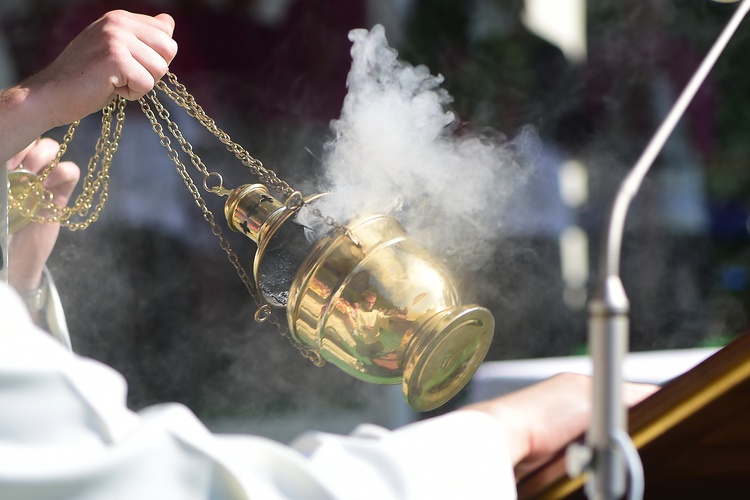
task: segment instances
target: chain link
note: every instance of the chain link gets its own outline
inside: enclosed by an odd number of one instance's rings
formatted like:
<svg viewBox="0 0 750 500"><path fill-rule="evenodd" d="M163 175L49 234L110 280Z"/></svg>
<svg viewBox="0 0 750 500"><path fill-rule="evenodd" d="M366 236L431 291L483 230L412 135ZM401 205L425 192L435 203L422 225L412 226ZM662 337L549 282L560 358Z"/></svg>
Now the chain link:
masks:
<svg viewBox="0 0 750 500"><path fill-rule="evenodd" d="M61 160L73 138L80 121L73 122L65 134L55 157L22 192L14 196L9 191L9 210L18 210L23 217L35 222L59 223L72 231L84 229L97 220L108 198L109 170L120 141L125 117L125 99L119 96L102 109L102 129L93 154L89 161L80 194L71 206L61 207L54 203L52 195L42 184ZM222 197L232 192L223 186L223 178L217 172L210 172L157 97L154 89L139 99L140 106L187 188L238 275L258 307L255 317L256 321L270 323L306 358L319 367L326 363L319 352L297 341L265 302L217 223L196 185L165 132L159 118L166 123L168 130L192 164L203 176L203 188ZM304 203L301 194L267 168L215 124L184 86L178 82L175 75L168 72L167 77L173 89L162 80L155 86L182 108L224 144L231 153L267 186L287 197L287 207L298 208ZM24 206L24 202L32 193L41 197L40 208L37 212ZM316 213L330 225L336 226L335 221L329 221L316 209ZM209 188L208 180L213 176L219 183ZM152 102L156 113L151 108L145 97ZM84 220L71 220L74 215ZM93 205L98 193L98 204Z"/></svg>
<svg viewBox="0 0 750 500"><path fill-rule="evenodd" d="M165 122L170 133L175 138L183 152L189 156L192 164L204 177L203 185L205 190L221 195L225 190L221 180L218 186L208 187L207 182L211 175L221 179L220 175L214 172L209 172L205 165L193 148L191 143L183 136L176 122L172 120L170 114L157 97L156 92L152 90L138 101L142 110L151 124L152 128L159 138L161 145L167 149L167 155L175 165L182 179L211 228L212 232L219 240L221 246L258 308L254 318L258 323L269 322L306 358L318 367L326 364L319 352L294 339L288 329L280 323L268 304L264 302L253 281L240 262L238 257L223 234L221 228L216 224L215 219L184 164L179 157L179 152L171 146L171 141L164 132L164 128L157 118L156 114ZM196 118L191 109L200 108L196 103L188 108L175 99L179 99L185 102L182 96L173 92L164 91L166 95L188 110L189 116ZM296 193L287 183L283 189ZM146 97L152 102L156 113L151 109ZM214 130L221 130L213 125ZM162 86L156 85L162 91ZM252 158L246 152L247 158Z"/></svg>
<svg viewBox="0 0 750 500"><path fill-rule="evenodd" d="M109 171L113 157L118 147L125 118L125 99L118 95L113 101L103 108L101 134L95 146L95 152L89 161L81 192L71 206L61 207L54 202L52 194L45 189L42 183L59 163L73 138L80 120L72 123L65 134L55 157L38 175L24 191L15 196L9 192L9 210L17 210L23 217L39 223L59 223L72 231L84 229L97 220L108 198ZM42 199L38 210L33 210L22 203L34 192ZM99 199L97 204L94 208L94 199L98 193ZM70 219L75 215L80 216L83 220ZM113 118L117 119L114 130L112 130Z"/></svg>
<svg viewBox="0 0 750 500"><path fill-rule="evenodd" d="M277 177L276 173L264 167L261 161L253 157L240 145L231 140L230 136L216 125L215 121L209 117L183 84L179 83L175 75L168 71L166 77L170 83L168 85L163 79L156 83L156 87L163 92L178 105L186 110L189 116L194 118L226 146L227 150L235 155L238 160L260 179L262 183L287 197L292 195L295 191L289 184Z"/></svg>
<svg viewBox="0 0 750 500"><path fill-rule="evenodd" d="M264 167L261 161L253 157L240 145L232 141L229 135L217 126L214 120L209 117L183 84L179 82L173 73L167 72L165 76L169 80L169 85L163 80L156 82L156 88L160 90L179 106L185 109L188 115L195 119L224 144L231 153L267 186L282 194L286 197L286 206L291 209L302 207L304 203L301 193L277 176L275 172ZM349 234L348 229L338 223L333 217L324 215L318 208L313 208L311 213L322 220L326 225L343 232ZM193 161L192 146L188 145L190 152L186 150L197 169L207 177L214 173L208 173L202 163L198 164ZM219 194L224 194L216 187L212 192Z"/></svg>

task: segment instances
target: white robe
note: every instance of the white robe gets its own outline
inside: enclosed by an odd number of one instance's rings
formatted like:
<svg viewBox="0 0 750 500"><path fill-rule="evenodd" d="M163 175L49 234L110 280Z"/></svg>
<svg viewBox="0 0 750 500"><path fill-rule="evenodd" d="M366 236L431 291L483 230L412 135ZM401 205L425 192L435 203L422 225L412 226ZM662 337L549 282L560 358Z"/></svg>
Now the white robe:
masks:
<svg viewBox="0 0 750 500"><path fill-rule="evenodd" d="M73 354L32 323L19 297L6 285L0 282L0 499L155 500L239 499L340 499L344 500L389 499L504 499L516 497L515 481L504 430L493 418L476 411L461 411L412 424L393 431L366 423L347 436L309 431L289 446L258 436L212 434L187 407L172 403L153 406L137 413L126 408L126 384L123 377L105 364Z"/></svg>

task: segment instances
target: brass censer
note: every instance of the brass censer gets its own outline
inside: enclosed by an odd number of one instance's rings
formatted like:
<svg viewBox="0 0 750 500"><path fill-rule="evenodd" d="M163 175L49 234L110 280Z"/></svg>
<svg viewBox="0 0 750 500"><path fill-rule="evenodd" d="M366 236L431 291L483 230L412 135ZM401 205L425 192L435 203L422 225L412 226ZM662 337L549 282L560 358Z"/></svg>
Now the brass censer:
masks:
<svg viewBox="0 0 750 500"><path fill-rule="evenodd" d="M236 143L210 119L172 72L151 91L138 102L228 257L258 307L254 320L272 323L306 357L319 366L328 361L360 380L380 384L402 384L405 400L418 411L432 410L447 402L466 385L486 356L494 333L494 317L483 307L462 304L448 269L409 236L395 218L379 213L359 215L343 223L325 216L315 205L326 193L305 198ZM92 193L99 189L104 194L92 218L96 219L106 198L106 172L116 147L116 140L107 140L114 108L122 115L120 97L105 112L98 156L104 157L103 168L93 175L91 162L83 191L84 200L69 209L56 208L46 197L40 180L29 174L10 174L10 227L21 228L27 221L45 219L37 213L46 209L48 221L63 222L91 207ZM157 97L156 89L164 93L215 136L261 181L232 189L224 188L222 175L208 170ZM223 209L229 228L245 235L257 244L252 273L247 273L226 238L164 129L162 122L203 178L202 189L219 196L228 196ZM316 236L299 221L302 213L321 218L327 230ZM275 316L274 309L286 309L286 328ZM81 223L67 223L72 230L84 227ZM66 137L61 146L62 153L70 140Z"/></svg>

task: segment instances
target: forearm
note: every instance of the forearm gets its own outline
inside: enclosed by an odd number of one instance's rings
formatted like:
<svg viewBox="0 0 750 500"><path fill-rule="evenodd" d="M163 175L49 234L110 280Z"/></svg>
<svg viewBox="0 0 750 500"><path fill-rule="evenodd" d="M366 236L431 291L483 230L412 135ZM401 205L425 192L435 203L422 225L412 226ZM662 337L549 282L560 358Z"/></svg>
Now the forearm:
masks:
<svg viewBox="0 0 750 500"><path fill-rule="evenodd" d="M148 92L165 73L177 50L177 44L172 38L174 20L164 13L153 17L118 10L109 12L91 24L72 41L51 64L20 84L0 93L0 159L6 161L46 131L81 119L101 109L117 94L131 100L136 100Z"/></svg>
<svg viewBox="0 0 750 500"><path fill-rule="evenodd" d="M53 120L49 117L50 110L45 108L42 97L34 90L24 83L0 91L0 138L0 161L6 162L45 132L53 127Z"/></svg>

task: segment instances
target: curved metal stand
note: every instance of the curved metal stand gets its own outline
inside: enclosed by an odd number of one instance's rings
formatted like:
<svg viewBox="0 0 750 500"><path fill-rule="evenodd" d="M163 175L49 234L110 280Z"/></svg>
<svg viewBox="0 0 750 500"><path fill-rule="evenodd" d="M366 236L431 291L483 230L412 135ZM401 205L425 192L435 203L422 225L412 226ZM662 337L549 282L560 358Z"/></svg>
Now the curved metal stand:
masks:
<svg viewBox="0 0 750 500"><path fill-rule="evenodd" d="M621 246L627 212L631 202L637 193L645 176L703 82L750 8L750 0L743 0L657 131L637 162L621 184L611 209L609 222L602 243L602 251L599 264L599 284L589 304L589 344L592 357L594 383L592 424L586 438L586 454L576 450L568 455L573 462L568 469L588 472L585 491L588 497L596 499L617 499L625 495L627 470L624 449L631 448L632 442L627 434L627 412L622 400L622 361L628 347L629 329L629 303L619 276ZM636 452L637 463L629 466L632 476L641 465ZM642 484L642 478L632 477L631 485ZM629 461L634 460L630 452Z"/></svg>

